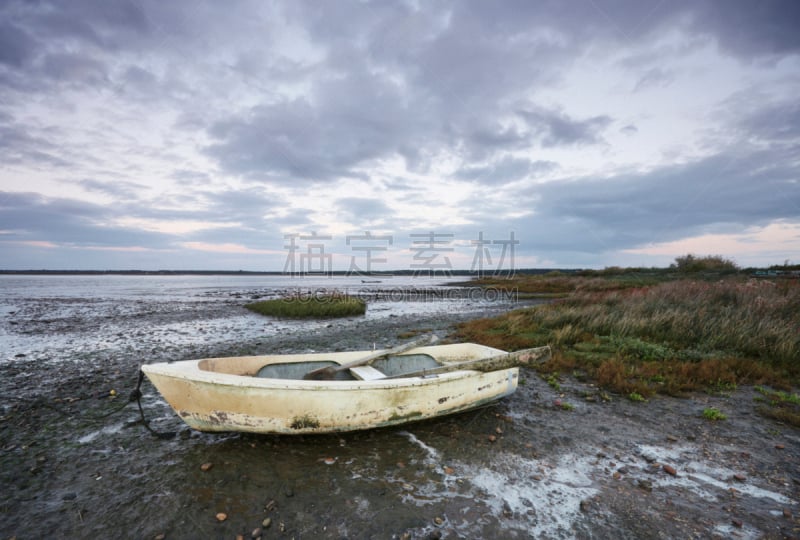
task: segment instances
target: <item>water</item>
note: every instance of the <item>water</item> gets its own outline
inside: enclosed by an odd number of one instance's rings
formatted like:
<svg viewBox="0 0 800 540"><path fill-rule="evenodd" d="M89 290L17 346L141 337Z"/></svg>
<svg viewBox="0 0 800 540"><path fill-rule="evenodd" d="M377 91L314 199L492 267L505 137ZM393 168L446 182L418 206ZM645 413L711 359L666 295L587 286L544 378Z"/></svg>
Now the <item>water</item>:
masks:
<svg viewBox="0 0 800 540"><path fill-rule="evenodd" d="M330 321L293 321L265 317L251 313L243 307L248 301L280 297L292 293L323 294L334 292L363 297L368 303L367 315L336 321L337 325L354 328L361 322L408 315L431 315L484 310L505 300L471 289L447 285L464 278L388 277L366 283L359 277L337 276L333 277L154 275L52 275L34 276L0 275L0 361L19 358L58 362L69 358L79 359L88 354L136 353L146 335L148 343L162 344L168 349L252 341L281 334L312 331L328 325Z"/></svg>

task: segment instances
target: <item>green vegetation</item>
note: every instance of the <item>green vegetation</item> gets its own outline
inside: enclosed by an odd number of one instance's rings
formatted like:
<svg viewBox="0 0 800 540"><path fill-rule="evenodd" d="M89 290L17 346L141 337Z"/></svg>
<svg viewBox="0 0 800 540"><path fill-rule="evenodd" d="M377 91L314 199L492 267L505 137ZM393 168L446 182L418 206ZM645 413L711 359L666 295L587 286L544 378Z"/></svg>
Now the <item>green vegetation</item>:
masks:
<svg viewBox="0 0 800 540"><path fill-rule="evenodd" d="M720 256L713 256L697 257L691 254L678 257L672 267L676 269L680 272L688 273L699 272L736 272L738 269L737 265L733 262Z"/></svg>
<svg viewBox="0 0 800 540"><path fill-rule="evenodd" d="M705 408L702 413L704 418L711 421L721 421L727 419L726 415L714 407Z"/></svg>
<svg viewBox="0 0 800 540"><path fill-rule="evenodd" d="M336 294L323 296L309 295L299 295L278 299L269 300L252 303L245 305L247 309L263 315L285 318L330 318L363 315L366 311L366 304L363 300L349 296Z"/></svg>
<svg viewBox="0 0 800 540"><path fill-rule="evenodd" d="M640 394L636 392L632 392L627 396L630 401L637 402L643 402L647 400Z"/></svg>
<svg viewBox="0 0 800 540"><path fill-rule="evenodd" d="M637 395L644 399L657 393L676 395L695 390L728 391L742 384L763 384L789 391L800 382L800 279L756 279L745 273L736 273L734 264L719 257L685 256L668 269L611 269L563 274L558 273L481 281L484 286L556 296L552 303L513 311L498 317L465 322L458 327L458 338L512 351L549 343L554 351L553 358L538 368L550 385L555 372L580 373L604 389L626 396Z"/></svg>
<svg viewBox="0 0 800 540"><path fill-rule="evenodd" d="M778 390L768 389L762 386L756 386L754 389L762 395L755 399L761 403L757 407L758 412L764 416L769 417L796 427L800 427L800 395L786 392Z"/></svg>

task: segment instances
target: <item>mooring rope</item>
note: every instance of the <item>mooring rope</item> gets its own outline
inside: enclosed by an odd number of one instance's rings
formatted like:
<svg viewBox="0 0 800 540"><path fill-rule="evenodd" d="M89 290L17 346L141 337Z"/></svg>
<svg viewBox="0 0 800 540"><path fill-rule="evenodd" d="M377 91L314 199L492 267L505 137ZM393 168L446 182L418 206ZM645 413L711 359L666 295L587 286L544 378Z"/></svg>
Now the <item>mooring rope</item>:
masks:
<svg viewBox="0 0 800 540"><path fill-rule="evenodd" d="M160 432L156 431L150 427L149 422L145 417L143 408L141 402L142 395L141 388L144 378L144 373L140 368L138 371L138 381L136 387L131 393L128 400L112 410L101 414L82 413L79 417L93 421L103 420L113 415L121 412L127 407L129 403L136 402L140 413L140 420L130 424L140 423L152 434L157 437L163 439L171 439L176 435L176 431L166 432ZM2 399L6 400L22 402L27 405L26 411L40 407L49 409L61 415L70 417L76 415L76 412L68 410L61 406L49 402L43 397L29 398L18 396L2 396ZM69 401L68 403L90 399L97 396L88 395L84 397L74 399Z"/></svg>
<svg viewBox="0 0 800 540"><path fill-rule="evenodd" d="M142 425L153 435L161 439L171 439L176 435L176 431L164 432L160 432L156 431L150 427L149 422L145 417L143 408L141 402L142 395L141 388L144 378L144 372L139 368L138 382L136 387L130 397L130 401L136 401L140 414Z"/></svg>

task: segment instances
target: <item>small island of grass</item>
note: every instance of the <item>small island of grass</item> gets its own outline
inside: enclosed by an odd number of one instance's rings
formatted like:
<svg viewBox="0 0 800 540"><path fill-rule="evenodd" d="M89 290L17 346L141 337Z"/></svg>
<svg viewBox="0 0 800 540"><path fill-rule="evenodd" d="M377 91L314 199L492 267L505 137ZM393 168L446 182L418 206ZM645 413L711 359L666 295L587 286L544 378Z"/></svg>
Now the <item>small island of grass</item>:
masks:
<svg viewBox="0 0 800 540"><path fill-rule="evenodd" d="M256 302L244 305L248 309L262 315L285 318L332 318L362 315L366 313L366 303L360 299L344 295L327 295L323 296L311 295L297 295L283 298Z"/></svg>

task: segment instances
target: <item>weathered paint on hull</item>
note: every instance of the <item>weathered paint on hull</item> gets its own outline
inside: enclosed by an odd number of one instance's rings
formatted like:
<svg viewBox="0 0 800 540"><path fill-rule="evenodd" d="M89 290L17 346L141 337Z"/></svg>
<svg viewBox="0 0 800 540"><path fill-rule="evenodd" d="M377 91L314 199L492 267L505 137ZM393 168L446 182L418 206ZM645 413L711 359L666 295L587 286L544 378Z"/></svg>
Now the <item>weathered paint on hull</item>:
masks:
<svg viewBox="0 0 800 540"><path fill-rule="evenodd" d="M473 371L458 371L425 378L361 381L314 381L267 379L202 370L197 367L201 361L219 370L226 359L213 359L211 363L207 360L143 366L144 371L172 407L190 427L202 431L241 431L259 433L301 434L343 432L388 426L427 419L463 411L497 400L514 392L518 383L518 368L484 373ZM503 351L480 346L466 353L455 346L438 346L416 349L420 352L448 352L453 362ZM231 360L231 371L249 373L253 368L244 366L268 360L278 362L280 357L244 357ZM345 363L350 356L363 353L294 356L290 358L332 358Z"/></svg>

